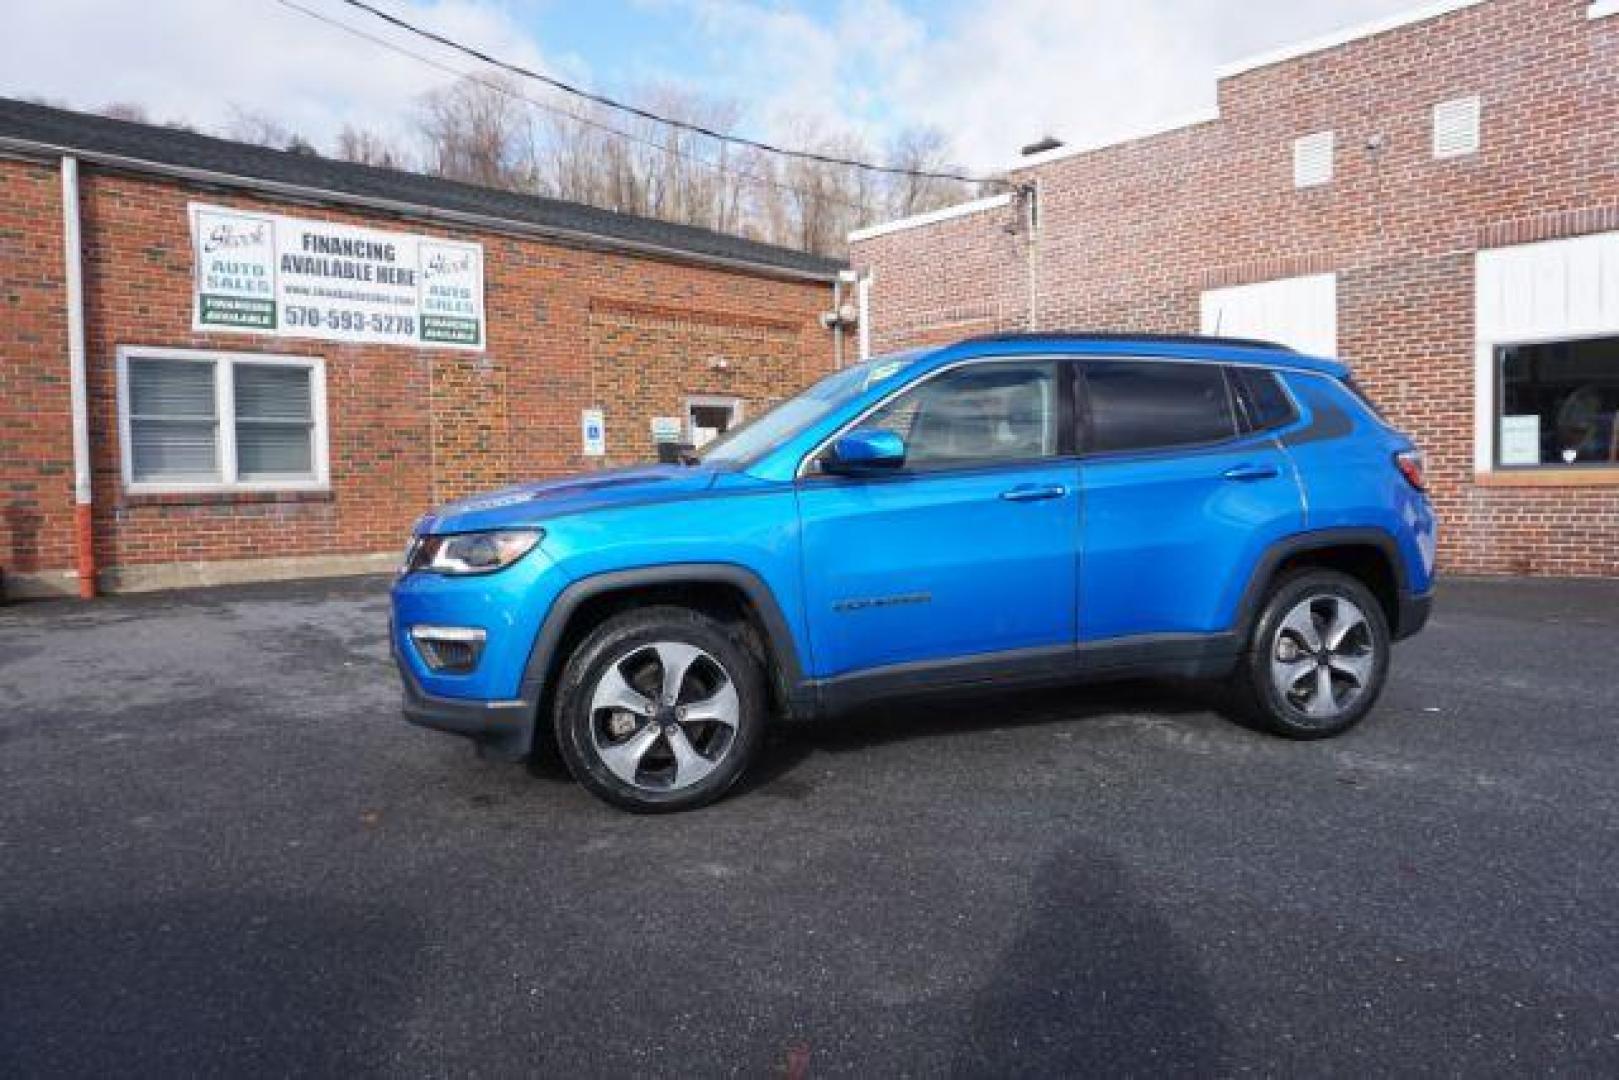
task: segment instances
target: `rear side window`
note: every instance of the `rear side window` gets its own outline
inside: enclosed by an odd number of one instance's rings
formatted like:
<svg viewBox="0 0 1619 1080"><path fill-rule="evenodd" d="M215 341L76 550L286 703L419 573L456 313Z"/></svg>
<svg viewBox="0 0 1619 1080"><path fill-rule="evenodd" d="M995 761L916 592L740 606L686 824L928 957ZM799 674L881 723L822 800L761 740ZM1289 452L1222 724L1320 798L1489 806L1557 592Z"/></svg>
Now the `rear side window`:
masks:
<svg viewBox="0 0 1619 1080"><path fill-rule="evenodd" d="M1291 399L1281 384L1279 377L1272 371L1250 368L1233 368L1231 374L1251 431L1268 431L1284 426L1296 419L1296 409Z"/></svg>
<svg viewBox="0 0 1619 1080"><path fill-rule="evenodd" d="M1099 361L1083 364L1087 447L1095 453L1165 448L1210 443L1229 439L1237 433L1234 410L1224 370L1216 364L1165 362Z"/></svg>

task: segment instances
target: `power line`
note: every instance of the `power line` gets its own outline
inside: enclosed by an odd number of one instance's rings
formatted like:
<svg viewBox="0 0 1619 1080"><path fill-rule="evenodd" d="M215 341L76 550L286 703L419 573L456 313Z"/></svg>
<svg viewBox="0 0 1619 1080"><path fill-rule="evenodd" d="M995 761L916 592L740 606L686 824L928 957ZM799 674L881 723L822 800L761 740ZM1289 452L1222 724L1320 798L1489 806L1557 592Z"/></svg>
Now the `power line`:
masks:
<svg viewBox="0 0 1619 1080"><path fill-rule="evenodd" d="M281 6L447 74L470 81L498 94L606 134L633 142L680 160L713 170L719 174L807 197L811 194L777 179L717 162L621 129L550 103L535 99L499 83L449 65L316 11L294 0L274 0ZM870 208L853 201L818 192L814 196L863 213Z"/></svg>
<svg viewBox="0 0 1619 1080"><path fill-rule="evenodd" d="M945 180L969 184L1012 186L1003 179L978 177L957 173L910 169L876 164L855 159L787 148L737 135L726 133L695 123L665 116L579 87L560 79L502 59L417 25L383 10L363 0L340 0L349 6L365 12L398 28L519 76L541 82L565 93L654 122L685 130L723 142L732 143L772 154L875 172L921 179Z"/></svg>

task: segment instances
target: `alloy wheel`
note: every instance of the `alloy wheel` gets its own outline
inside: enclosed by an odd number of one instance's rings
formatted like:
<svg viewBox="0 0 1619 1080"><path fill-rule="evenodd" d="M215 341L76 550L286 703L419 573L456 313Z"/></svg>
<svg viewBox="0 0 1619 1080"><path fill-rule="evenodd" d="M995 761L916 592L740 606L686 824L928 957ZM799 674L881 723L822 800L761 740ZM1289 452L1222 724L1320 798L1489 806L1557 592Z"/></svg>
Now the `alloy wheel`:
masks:
<svg viewBox="0 0 1619 1080"><path fill-rule="evenodd" d="M1376 638L1362 608L1344 596L1320 592L1299 602L1278 625L1271 650L1270 669L1275 690L1290 706L1313 722L1328 723L1347 713L1370 688L1378 663Z"/></svg>
<svg viewBox="0 0 1619 1080"><path fill-rule="evenodd" d="M692 787L714 771L735 743L740 717L740 701L730 674L710 653L682 641L658 641L625 651L607 665L594 688L590 709L590 734L595 751L606 768L620 780L642 790L668 792Z"/></svg>

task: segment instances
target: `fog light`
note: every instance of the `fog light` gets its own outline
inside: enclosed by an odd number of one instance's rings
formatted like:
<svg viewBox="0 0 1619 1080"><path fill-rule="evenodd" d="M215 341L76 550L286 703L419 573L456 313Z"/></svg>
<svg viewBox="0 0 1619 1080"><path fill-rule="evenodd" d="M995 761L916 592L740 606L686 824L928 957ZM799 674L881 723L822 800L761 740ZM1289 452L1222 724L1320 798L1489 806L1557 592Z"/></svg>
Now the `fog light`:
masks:
<svg viewBox="0 0 1619 1080"><path fill-rule="evenodd" d="M410 628L410 635L425 663L435 672L463 674L474 670L482 653L486 639L486 633L482 628L418 625Z"/></svg>

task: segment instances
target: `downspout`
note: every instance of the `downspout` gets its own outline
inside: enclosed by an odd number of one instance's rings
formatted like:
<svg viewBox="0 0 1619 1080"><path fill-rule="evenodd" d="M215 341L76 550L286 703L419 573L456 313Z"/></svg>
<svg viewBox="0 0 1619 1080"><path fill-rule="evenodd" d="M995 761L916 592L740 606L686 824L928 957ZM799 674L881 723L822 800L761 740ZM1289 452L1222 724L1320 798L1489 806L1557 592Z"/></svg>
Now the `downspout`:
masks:
<svg viewBox="0 0 1619 1080"><path fill-rule="evenodd" d="M834 340L834 370L841 370L844 366L844 325L841 316L843 291L843 272L839 272L832 285L832 317L830 322Z"/></svg>
<svg viewBox="0 0 1619 1080"><path fill-rule="evenodd" d="M1022 202L1027 232L1026 251L1026 286L1027 290L1025 331L1033 333L1039 329L1039 249L1040 215L1039 186L1037 180L1018 187L1018 194Z"/></svg>
<svg viewBox="0 0 1619 1080"><path fill-rule="evenodd" d="M862 362L871 358L871 332L870 297L872 278L872 271L868 269L861 273L856 286L858 313L858 336L859 356Z"/></svg>
<svg viewBox="0 0 1619 1080"><path fill-rule="evenodd" d="M79 598L90 599L96 596L96 572L93 541L92 488L89 440L81 237L77 158L65 155L62 159L62 192L64 252L74 476L74 526Z"/></svg>

